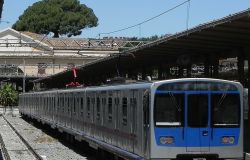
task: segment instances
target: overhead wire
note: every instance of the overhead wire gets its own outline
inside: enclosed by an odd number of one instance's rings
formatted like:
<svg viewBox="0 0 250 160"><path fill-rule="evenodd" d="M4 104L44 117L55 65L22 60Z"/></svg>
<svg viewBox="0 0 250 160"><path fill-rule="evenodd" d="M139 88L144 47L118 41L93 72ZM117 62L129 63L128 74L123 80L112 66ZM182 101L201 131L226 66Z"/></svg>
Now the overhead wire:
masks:
<svg viewBox="0 0 250 160"><path fill-rule="evenodd" d="M143 24L148 22L161 16L181 6L187 3L191 4L190 3L190 0L187 0L183 2L163 12L159 14L148 19L134 25L129 26L124 28L109 32L105 32L101 33L98 34L100 38L100 35L106 34L110 34L114 33L119 32L130 29L131 28L138 27L136 26L141 26ZM188 16L189 18L189 15Z"/></svg>
<svg viewBox="0 0 250 160"><path fill-rule="evenodd" d="M36 43L38 44L34 47L33 48L31 54L32 55L34 51L43 41L47 36L49 34L45 34L42 39L41 39L39 43Z"/></svg>

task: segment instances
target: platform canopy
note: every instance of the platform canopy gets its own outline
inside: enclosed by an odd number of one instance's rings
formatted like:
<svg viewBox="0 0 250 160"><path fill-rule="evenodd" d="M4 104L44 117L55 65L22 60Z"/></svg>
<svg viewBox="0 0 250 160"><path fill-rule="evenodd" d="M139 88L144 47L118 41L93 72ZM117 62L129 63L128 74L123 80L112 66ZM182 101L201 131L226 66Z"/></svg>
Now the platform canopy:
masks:
<svg viewBox="0 0 250 160"><path fill-rule="evenodd" d="M84 65L77 68L78 77L75 79L81 83L86 82L95 82L102 81L106 78L114 75L134 72L138 70L142 70L146 68L153 68L161 65L176 66L176 65L183 66L207 61L211 64L214 58L226 58L237 57L237 55L241 54L246 58L250 53L249 47L250 45L250 9L246 10L217 20L212 21L178 33L168 36L162 38L142 46L133 48L93 62ZM74 80L72 71L65 71L51 76L36 80L35 83L42 83L51 88L58 88L63 87L67 83Z"/></svg>

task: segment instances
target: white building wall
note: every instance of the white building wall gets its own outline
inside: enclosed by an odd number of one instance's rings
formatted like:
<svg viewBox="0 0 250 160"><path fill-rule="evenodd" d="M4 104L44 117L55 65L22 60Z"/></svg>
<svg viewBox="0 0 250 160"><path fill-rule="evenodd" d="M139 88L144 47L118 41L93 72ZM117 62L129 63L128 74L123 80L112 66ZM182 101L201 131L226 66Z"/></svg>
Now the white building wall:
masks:
<svg viewBox="0 0 250 160"><path fill-rule="evenodd" d="M99 50L90 49L84 50L70 49L68 50L54 49L46 44L38 41L28 36L16 31L12 29L6 29L0 32L0 67L14 65L23 71L26 76L46 76L54 74L68 69L69 64L73 64L77 66L83 65L97 59L102 58L108 56L113 53L118 53L118 51L108 51L97 49ZM38 65L44 62L45 70L45 74L38 74Z"/></svg>

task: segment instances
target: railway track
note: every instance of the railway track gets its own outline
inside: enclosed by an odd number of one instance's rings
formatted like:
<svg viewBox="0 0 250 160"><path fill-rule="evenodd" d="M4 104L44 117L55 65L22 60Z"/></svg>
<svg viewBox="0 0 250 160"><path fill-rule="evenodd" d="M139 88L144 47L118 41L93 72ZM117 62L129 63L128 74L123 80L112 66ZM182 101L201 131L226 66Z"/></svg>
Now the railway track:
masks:
<svg viewBox="0 0 250 160"><path fill-rule="evenodd" d="M0 160L6 160L6 156L8 155L6 155L7 151L5 149L4 145L1 134L0 135Z"/></svg>
<svg viewBox="0 0 250 160"><path fill-rule="evenodd" d="M36 160L44 160L44 158L39 155L32 147L24 138L14 127L4 116L2 116L3 118L10 127L20 139L27 148L29 152L33 155ZM3 156L5 160L11 160L11 159L7 151L7 149L6 149L1 136L0 137L1 148L2 150Z"/></svg>

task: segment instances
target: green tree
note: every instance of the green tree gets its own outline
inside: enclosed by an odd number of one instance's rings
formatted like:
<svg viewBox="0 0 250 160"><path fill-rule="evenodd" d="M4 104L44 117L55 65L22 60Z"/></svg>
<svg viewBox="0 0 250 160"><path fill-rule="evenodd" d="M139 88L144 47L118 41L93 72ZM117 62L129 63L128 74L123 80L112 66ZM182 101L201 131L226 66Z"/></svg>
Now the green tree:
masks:
<svg viewBox="0 0 250 160"><path fill-rule="evenodd" d="M17 105L18 98L18 94L15 90L11 84L6 84L2 86L1 85L0 94L0 101L1 105L6 106L13 106Z"/></svg>
<svg viewBox="0 0 250 160"><path fill-rule="evenodd" d="M92 9L88 8L85 4L80 4L79 0L43 0L33 4L33 5L27 8L17 21L11 28L21 31L28 31L40 34L47 34L51 32L54 33L54 37L59 37L59 35L66 35L69 37L79 35L81 34L81 29L87 28L94 27L98 25L98 19L95 15Z"/></svg>
<svg viewBox="0 0 250 160"><path fill-rule="evenodd" d="M2 17L2 12L3 8L4 0L0 0L0 20Z"/></svg>

